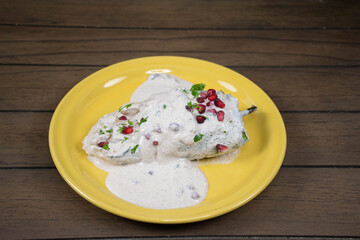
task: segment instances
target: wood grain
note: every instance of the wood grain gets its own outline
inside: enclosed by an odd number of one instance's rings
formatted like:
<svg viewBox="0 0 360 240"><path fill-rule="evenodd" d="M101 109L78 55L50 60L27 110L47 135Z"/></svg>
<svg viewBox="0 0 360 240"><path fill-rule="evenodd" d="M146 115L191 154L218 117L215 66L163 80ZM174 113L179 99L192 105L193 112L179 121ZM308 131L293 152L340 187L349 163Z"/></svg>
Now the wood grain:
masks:
<svg viewBox="0 0 360 240"><path fill-rule="evenodd" d="M284 69L270 68L240 68L236 67L232 69L244 75L261 87L272 99L281 111L360 111L360 100L358 90L360 87L360 75L359 68L288 68ZM0 74L2 78L0 82L0 110L54 110L62 98L70 89L87 76L100 69L102 67L73 67L51 66L0 66Z"/></svg>
<svg viewBox="0 0 360 240"><path fill-rule="evenodd" d="M146 28L221 28L239 28L243 29L252 28L343 28L359 27L360 20L359 7L359 1L313 1L309 0L301 1L268 1L264 0L244 1L227 0L223 1L193 1L189 0L177 1L158 0L152 1L143 0L139 1L119 1L113 0L109 1L83 0L74 2L70 0L60 1L53 1L39 0L33 1L19 0L15 1L3 0L0 7L0 24L26 24L56 26L103 27Z"/></svg>
<svg viewBox="0 0 360 240"><path fill-rule="evenodd" d="M2 77L0 84L0 94L1 98L0 105L0 110L54 110L61 100L70 89L87 76L100 69L99 67L90 67L86 68L74 67L51 67L17 66L0 66L0 73Z"/></svg>
<svg viewBox="0 0 360 240"><path fill-rule="evenodd" d="M267 68L258 68L254 69L248 68L231 68L234 70L247 77L263 89L270 97L281 111L360 111L360 97L357 89L360 88L360 68L311 68L281 68L277 69Z"/></svg>
<svg viewBox="0 0 360 240"><path fill-rule="evenodd" d="M317 166L360 166L358 159L360 152L358 145L360 141L360 113L333 114L311 113L284 113L283 116L287 130L288 140L287 153L283 164L287 166L300 166L304 165ZM52 113L35 113L31 112L23 113L15 113L0 113L0 132L2 136L0 139L0 146L5 146L0 153L0 167L48 167L54 166L49 152L48 143L48 129Z"/></svg>
<svg viewBox="0 0 360 240"><path fill-rule="evenodd" d="M116 29L88 29L66 28L16 27L0 26L0 44L4 46L0 54L0 64L50 64L73 65L108 65L125 60L146 56L167 55L173 55L193 57L215 62L222 65L231 66L331 66L360 66L360 30L317 30L297 31L291 30L281 31L249 30L243 31L237 30L217 31L201 30L197 31L179 30L138 30Z"/></svg>
<svg viewBox="0 0 360 240"><path fill-rule="evenodd" d="M360 193L358 189L360 182L360 176L357 169L324 169L282 168L273 182L266 190L248 204L224 216L198 223L179 225L159 225L142 223L129 220L110 214L90 204L75 193L61 178L57 171L53 169L33 170L0 170L0 193L0 208L1 212L0 225L3 238L69 238L143 236L194 236L249 235L326 236L360 236Z"/></svg>
<svg viewBox="0 0 360 240"><path fill-rule="evenodd" d="M273 1L259 0L246 1L240 0L181 0L105 0L61 0L57 1L35 0L2 0L0 4L0 225L0 239L119 238L195 239L304 238L360 237L360 161L360 94L360 0L309 0L297 1L277 0ZM65 183L55 168L48 148L48 131L52 112L65 94L76 84L90 74L108 65L133 58L170 55L200 58L226 66L246 76L262 88L271 97L282 113L288 136L287 151L282 168L272 183L256 198L244 206L223 216L203 222L170 226L136 222L110 214L84 200Z"/></svg>
<svg viewBox="0 0 360 240"><path fill-rule="evenodd" d="M360 151L357 146L360 139L360 113L321 114L307 113L302 114L294 113L284 113L283 116L287 132L287 136L288 142L287 151L284 163L286 165L329 165L333 166L340 165L340 166L353 165L360 166L359 155L360 157Z"/></svg>

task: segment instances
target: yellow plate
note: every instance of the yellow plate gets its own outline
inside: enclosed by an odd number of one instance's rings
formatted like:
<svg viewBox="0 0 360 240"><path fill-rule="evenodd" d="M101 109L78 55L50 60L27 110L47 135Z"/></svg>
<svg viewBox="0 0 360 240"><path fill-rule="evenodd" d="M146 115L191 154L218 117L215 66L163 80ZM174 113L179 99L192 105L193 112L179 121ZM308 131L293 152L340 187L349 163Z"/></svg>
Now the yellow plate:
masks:
<svg viewBox="0 0 360 240"><path fill-rule="evenodd" d="M192 58L178 57L145 57L122 62L105 68L91 75L83 80L67 93L58 106L52 118L49 133L49 142L52 158L59 172L68 184L83 197L100 208L123 217L146 222L159 223L182 223L199 221L215 217L224 214L237 208L251 200L265 188L273 179L281 166L286 151L286 133L282 117L272 100L255 84L243 76L225 67L209 62ZM240 109L245 109L253 105L258 106L258 111L244 118L245 126L248 131L250 141L242 148L241 152L235 161L229 164L220 164L216 165L206 164L201 167L209 181L209 191L205 200L197 205L180 209L162 210L147 209L127 202L113 195L105 186L105 180L107 173L97 168L88 160L82 148L82 140L88 133L92 125L96 123L100 117L117 109L123 104L129 102L132 92L143 82L151 72L168 72L193 83L205 83L207 88L222 89L225 93L229 93L239 99Z"/></svg>

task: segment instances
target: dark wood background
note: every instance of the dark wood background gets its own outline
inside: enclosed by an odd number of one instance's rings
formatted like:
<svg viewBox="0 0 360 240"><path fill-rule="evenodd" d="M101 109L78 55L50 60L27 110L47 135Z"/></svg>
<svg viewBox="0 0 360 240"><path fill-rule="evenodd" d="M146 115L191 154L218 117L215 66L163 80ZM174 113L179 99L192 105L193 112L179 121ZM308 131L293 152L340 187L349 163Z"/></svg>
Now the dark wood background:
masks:
<svg viewBox="0 0 360 240"><path fill-rule="evenodd" d="M333 238L360 237L360 19L360 1L291 1L281 0L271 1L201 0L106 1L84 0L50 1L0 0L0 186L0 239L64 238L133 238L152 237L158 239L251 239L306 238L329 237ZM65 94L77 83L88 75L108 65L132 58L157 55L170 55L194 57L224 65L248 77L269 94L279 108L284 119L288 136L288 147L284 162L277 176L267 189L245 206L223 216L202 222L179 225L160 225L137 222L113 215L94 206L75 193L63 180L54 166L48 148L48 128L54 109Z"/></svg>

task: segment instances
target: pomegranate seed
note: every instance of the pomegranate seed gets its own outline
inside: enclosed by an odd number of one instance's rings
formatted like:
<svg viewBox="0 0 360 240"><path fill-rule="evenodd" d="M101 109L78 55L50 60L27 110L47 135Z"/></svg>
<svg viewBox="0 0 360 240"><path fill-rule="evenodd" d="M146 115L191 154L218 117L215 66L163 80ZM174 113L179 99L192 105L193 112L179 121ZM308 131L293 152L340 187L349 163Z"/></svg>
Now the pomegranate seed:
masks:
<svg viewBox="0 0 360 240"><path fill-rule="evenodd" d="M209 97L217 93L216 92L214 89L209 89L207 92L207 97Z"/></svg>
<svg viewBox="0 0 360 240"><path fill-rule="evenodd" d="M214 109L208 109L207 111L212 113L217 114L217 111Z"/></svg>
<svg viewBox="0 0 360 240"><path fill-rule="evenodd" d="M158 145L158 141L153 141L153 145L156 146Z"/></svg>
<svg viewBox="0 0 360 240"><path fill-rule="evenodd" d="M192 107L186 106L185 107L190 113L192 109L190 108Z"/></svg>
<svg viewBox="0 0 360 240"><path fill-rule="evenodd" d="M119 117L119 121L120 120L124 121L128 119L127 118L126 116L123 116Z"/></svg>
<svg viewBox="0 0 360 240"><path fill-rule="evenodd" d="M206 106L202 104L198 104L197 107L198 112L201 114L205 112L206 108Z"/></svg>
<svg viewBox="0 0 360 240"><path fill-rule="evenodd" d="M199 103L204 103L205 99L206 98L199 97L195 100Z"/></svg>
<svg viewBox="0 0 360 240"><path fill-rule="evenodd" d="M107 142L103 141L105 142L102 142L98 143L98 146L102 148L102 146L103 148L106 143L107 145Z"/></svg>
<svg viewBox="0 0 360 240"><path fill-rule="evenodd" d="M199 115L195 117L197 118L196 119L199 124L202 124L206 119L206 117Z"/></svg>
<svg viewBox="0 0 360 240"><path fill-rule="evenodd" d="M202 92L200 95L200 97L206 99L207 97L207 92Z"/></svg>
<svg viewBox="0 0 360 240"><path fill-rule="evenodd" d="M228 150L228 147L224 145L218 144L216 146L216 150L219 152L224 152Z"/></svg>
<svg viewBox="0 0 360 240"><path fill-rule="evenodd" d="M220 108L224 108L225 107L225 103L219 99L215 99L214 103L216 104L214 105Z"/></svg>
<svg viewBox="0 0 360 240"><path fill-rule="evenodd" d="M218 121L223 121L224 119L225 113L221 110L217 112L217 117Z"/></svg>
<svg viewBox="0 0 360 240"><path fill-rule="evenodd" d="M121 132L123 134L130 134L134 131L132 126L127 126L129 127L125 127Z"/></svg>
<svg viewBox="0 0 360 240"><path fill-rule="evenodd" d="M210 101L206 103L206 106L209 107L212 105L212 102Z"/></svg>
<svg viewBox="0 0 360 240"><path fill-rule="evenodd" d="M209 102L210 101L215 101L213 100L217 99L217 95L215 92L215 94L208 97Z"/></svg>

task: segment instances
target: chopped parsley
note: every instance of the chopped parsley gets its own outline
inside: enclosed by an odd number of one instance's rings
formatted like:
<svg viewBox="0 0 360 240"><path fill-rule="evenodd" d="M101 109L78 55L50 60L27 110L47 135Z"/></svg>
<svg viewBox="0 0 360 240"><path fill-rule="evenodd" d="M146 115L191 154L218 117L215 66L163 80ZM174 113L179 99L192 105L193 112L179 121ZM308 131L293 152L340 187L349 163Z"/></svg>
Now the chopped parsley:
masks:
<svg viewBox="0 0 360 240"><path fill-rule="evenodd" d="M166 109L167 105L163 105L163 109Z"/></svg>
<svg viewBox="0 0 360 240"><path fill-rule="evenodd" d="M124 126L122 127L118 127L120 128L116 131L121 132L123 131L125 127Z"/></svg>
<svg viewBox="0 0 360 240"><path fill-rule="evenodd" d="M183 92L187 94L188 94L187 90L185 89L183 89Z"/></svg>
<svg viewBox="0 0 360 240"><path fill-rule="evenodd" d="M111 133L113 132L113 129L109 129L111 130L106 130L106 132ZM104 126L104 128L105 128L105 127Z"/></svg>
<svg viewBox="0 0 360 240"><path fill-rule="evenodd" d="M121 112L125 107L126 106L121 106L123 107L120 107L118 111Z"/></svg>
<svg viewBox="0 0 360 240"><path fill-rule="evenodd" d="M132 125L130 126L134 125L132 121L128 120L129 125Z"/></svg>
<svg viewBox="0 0 360 240"><path fill-rule="evenodd" d="M138 148L139 145L138 144L133 148L131 149L131 153L134 154L135 153L137 148Z"/></svg>
<svg viewBox="0 0 360 240"><path fill-rule="evenodd" d="M201 140L203 136L203 134L198 134L194 136L194 142L197 142Z"/></svg>
<svg viewBox="0 0 360 240"><path fill-rule="evenodd" d="M232 123L234 121L230 120L229 122Z"/></svg>
<svg viewBox="0 0 360 240"><path fill-rule="evenodd" d="M147 121L148 116L145 118L141 118L140 123L139 121L139 126L143 123Z"/></svg>
<svg viewBox="0 0 360 240"><path fill-rule="evenodd" d="M227 131L224 131L224 133L227 133Z"/></svg>
<svg viewBox="0 0 360 240"><path fill-rule="evenodd" d="M109 147L108 144L104 144L103 149L107 150L107 151L111 149Z"/></svg>
<svg viewBox="0 0 360 240"><path fill-rule="evenodd" d="M105 129L108 127L106 126L102 127Z"/></svg>
<svg viewBox="0 0 360 240"><path fill-rule="evenodd" d="M248 141L248 138L245 132L242 132L242 138L245 140L243 141Z"/></svg>
<svg viewBox="0 0 360 240"><path fill-rule="evenodd" d="M120 142L123 143L130 138L126 137L123 137L125 138Z"/></svg>
<svg viewBox="0 0 360 240"><path fill-rule="evenodd" d="M193 108L197 108L197 104L196 103L188 102L187 105L188 107Z"/></svg>
<svg viewBox="0 0 360 240"><path fill-rule="evenodd" d="M100 129L99 134L100 135L106 134L101 130L103 129Z"/></svg>
<svg viewBox="0 0 360 240"><path fill-rule="evenodd" d="M191 88L190 90L192 95L195 97L198 97L203 90L204 90L205 86L205 84L201 83L199 84L194 84Z"/></svg>
<svg viewBox="0 0 360 240"><path fill-rule="evenodd" d="M121 112L125 107L126 109L129 108L132 104L131 103L129 104L123 105L123 106L119 108L119 112Z"/></svg>

